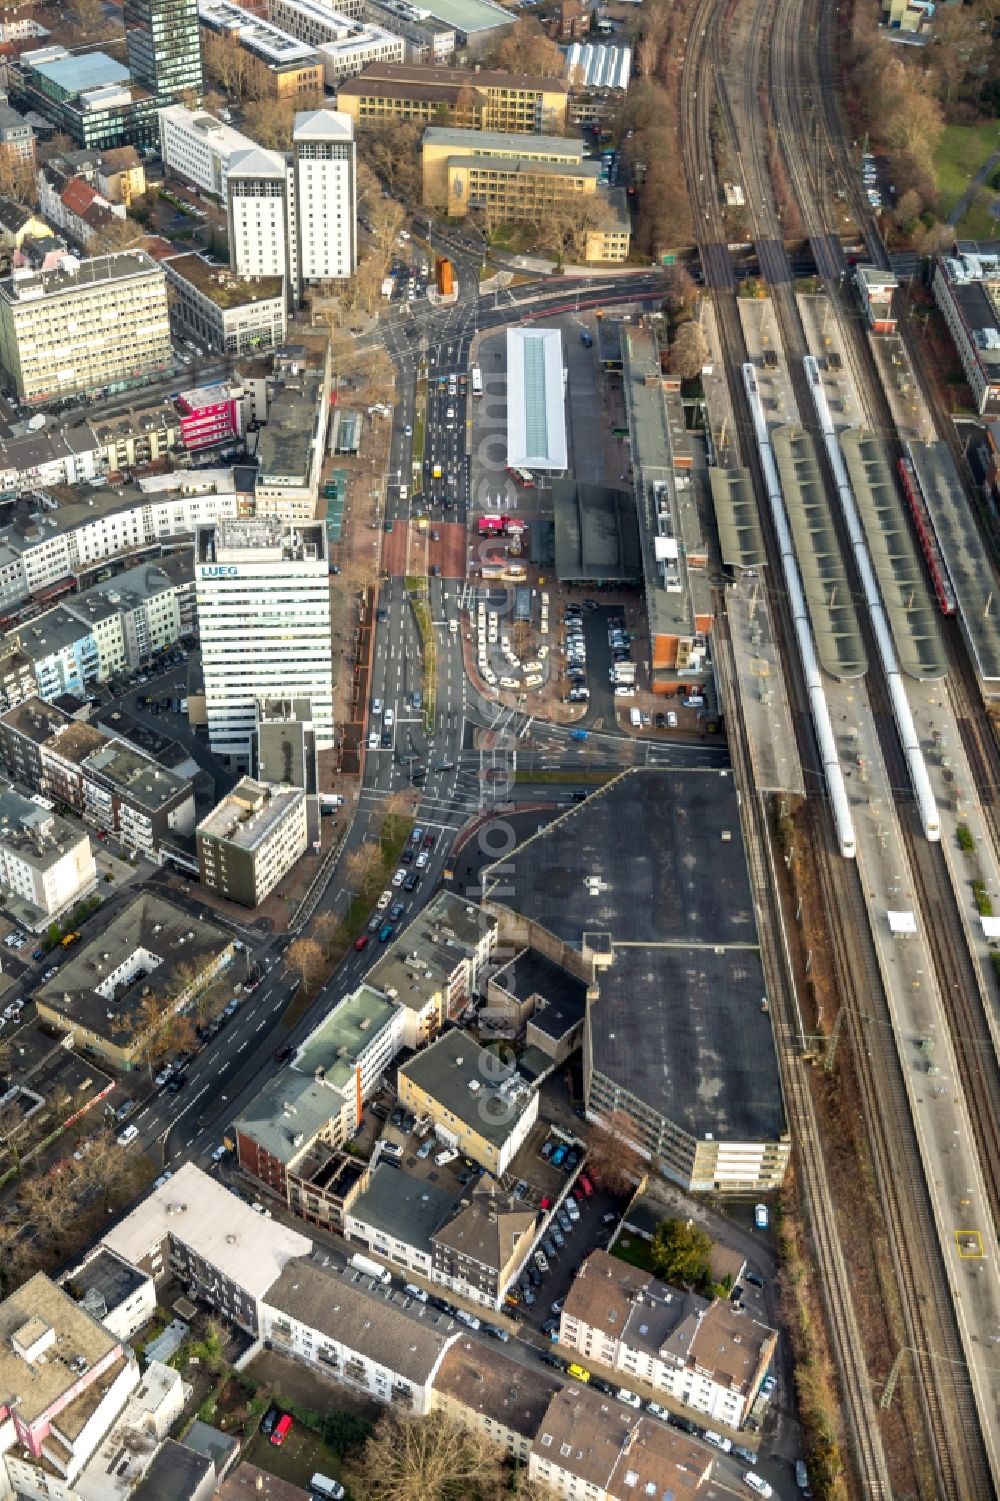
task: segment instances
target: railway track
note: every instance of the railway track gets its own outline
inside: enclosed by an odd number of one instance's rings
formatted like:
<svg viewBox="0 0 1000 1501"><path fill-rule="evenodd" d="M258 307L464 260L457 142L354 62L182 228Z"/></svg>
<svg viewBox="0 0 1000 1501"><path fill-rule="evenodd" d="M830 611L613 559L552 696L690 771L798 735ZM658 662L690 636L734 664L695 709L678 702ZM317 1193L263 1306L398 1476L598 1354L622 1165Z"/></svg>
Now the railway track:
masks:
<svg viewBox="0 0 1000 1501"><path fill-rule="evenodd" d="M866 1499L888 1501L893 1492L864 1357L864 1345L854 1305L806 1069L796 1047L794 983L789 970L787 952L778 949L776 937L782 930L765 808L757 797L748 797L748 856L761 922L762 944L774 1010L786 1105L801 1169L800 1181L831 1346L837 1366L851 1456ZM743 439L742 447L760 486L756 448L746 441L751 426L739 368L745 356L743 334L735 299L735 284L717 192L711 147L712 81L727 14L711 0L702 0L690 22L683 94L682 137L692 196L698 217L698 239L706 280L713 290L737 432ZM753 788L746 731L731 736L734 759L738 760L744 788ZM728 652L728 672L721 675L726 692L737 679L723 614L717 650ZM814 747L801 727L809 718L800 705L799 722L804 765L814 764ZM725 710L734 729L740 722L740 706L731 696ZM832 829L826 828L825 844L832 846Z"/></svg>
<svg viewBox="0 0 1000 1501"><path fill-rule="evenodd" d="M760 928L764 961L787 1108L795 1139L801 1191L806 1204L816 1261L822 1275L822 1291L832 1346L837 1355L844 1401L844 1414L852 1445L852 1460L861 1477L864 1495L874 1501L890 1501L893 1492L874 1407L861 1337L850 1289L850 1280L839 1235L836 1212L829 1186L807 1067L799 1050L793 980L785 947L775 940L783 931L777 880L771 861L766 805L759 796L749 796L745 802L748 865L757 906L763 919ZM727 654L727 670L719 677L724 686L726 721L734 727L741 721L741 708L732 687L738 681L724 608L719 610L717 649ZM731 737L734 764L746 789L754 787L747 729Z"/></svg>
<svg viewBox="0 0 1000 1501"><path fill-rule="evenodd" d="M912 1349L925 1352L916 1358L918 1387L942 1498L992 1495L970 1383L954 1377L964 1369L942 1257L872 938L856 871L831 857L829 830L816 828L816 804L812 808L814 861L827 895L826 909L843 917L834 927L837 976L841 997L871 996L885 1012L874 1050L849 1002L847 1012L862 1084L866 1117ZM819 128L811 130L789 58L809 38L798 0L777 0L772 18L770 0L758 0L752 27L753 40L742 78L744 95L763 75L763 55L769 20L774 26L766 72L778 109L791 185L799 202L814 209L810 239L831 241L833 233L813 181L819 152L832 152L829 115L834 103L814 74L815 97L822 100ZM950 1030L969 1039L959 1059L979 1140L996 1161L996 1112L975 1031L969 1030L976 1018L969 997L970 959L966 945L954 939L953 896L943 879L943 856L912 837L912 819L903 811L915 876L935 934L932 955L942 981ZM770 281L785 352L799 372L806 346L792 290L780 223L774 211L756 101L744 99L740 130L733 103L720 79L720 104L744 174L761 271ZM729 361L744 345L734 302L721 269L706 278L714 287ZM701 192L692 184L701 230L715 255L723 234L715 186ZM870 1454L856 1447L855 1454L865 1495L889 1494ZM698 68L702 142L708 141L709 75L696 45L692 65ZM837 1310L829 1312L843 1383L867 1383L866 1373L845 1365ZM892 718L884 710L879 735L898 780L902 766ZM687 132L686 159L696 168L698 184L713 182L712 165ZM855 365L865 371L868 352L857 327L849 331ZM871 423L889 433L892 424L882 391L876 384L874 402L882 420ZM801 419L808 421L811 410L803 382L794 382ZM875 1426L871 1411L861 1418L849 1410L851 1433ZM730 388L745 431L739 387L729 368ZM710 21L703 30L696 20L704 51L712 48ZM892 1130L880 1105L885 1098L892 1101ZM823 1257L822 1229L813 1228L818 1252ZM932 1310L920 1294L933 1288ZM809 141L814 142L812 163L807 162ZM989 1174L990 1194L997 1188L993 1173Z"/></svg>

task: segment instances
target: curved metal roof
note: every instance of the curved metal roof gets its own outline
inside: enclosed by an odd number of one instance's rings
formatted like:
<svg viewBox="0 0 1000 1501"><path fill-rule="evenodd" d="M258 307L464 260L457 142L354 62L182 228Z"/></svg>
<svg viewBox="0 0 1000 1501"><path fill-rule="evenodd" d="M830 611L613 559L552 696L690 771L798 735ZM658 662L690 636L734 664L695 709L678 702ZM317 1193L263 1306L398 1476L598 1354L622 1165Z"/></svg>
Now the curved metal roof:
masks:
<svg viewBox="0 0 1000 1501"><path fill-rule="evenodd" d="M940 679L948 673L936 608L927 584L927 575L904 510L882 439L873 430L847 429L838 436L902 669L916 679Z"/></svg>
<svg viewBox="0 0 1000 1501"><path fill-rule="evenodd" d="M838 680L861 678L867 670L867 658L856 616L852 594L819 463L818 449L814 436L798 424L788 424L773 430L771 437L819 657L823 670Z"/></svg>

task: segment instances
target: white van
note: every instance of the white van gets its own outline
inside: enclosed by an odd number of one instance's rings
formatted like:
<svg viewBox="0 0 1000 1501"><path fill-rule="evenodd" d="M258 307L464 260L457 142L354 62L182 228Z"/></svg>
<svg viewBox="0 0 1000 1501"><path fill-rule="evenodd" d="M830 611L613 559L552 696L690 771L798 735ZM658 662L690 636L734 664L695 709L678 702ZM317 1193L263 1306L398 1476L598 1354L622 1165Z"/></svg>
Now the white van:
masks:
<svg viewBox="0 0 1000 1501"><path fill-rule="evenodd" d="M459 629L459 621L453 618L448 621L448 629L451 634L456 634Z"/></svg>
<svg viewBox="0 0 1000 1501"><path fill-rule="evenodd" d="M401 1146L394 1142L384 1141L380 1147L380 1156L393 1161L402 1161L403 1153Z"/></svg>
<svg viewBox="0 0 1000 1501"><path fill-rule="evenodd" d="M423 1289L411 1283L404 1283L404 1292L413 1299L425 1304L428 1302L428 1293Z"/></svg>
<svg viewBox="0 0 1000 1501"><path fill-rule="evenodd" d="M636 729L641 728L642 718L640 710L633 706L630 710L630 722L632 727Z"/></svg>
<svg viewBox="0 0 1000 1501"><path fill-rule="evenodd" d="M343 1486L338 1482L317 1472L312 1475L309 1483L313 1494L326 1498L330 1501L342 1501L346 1494Z"/></svg>
<svg viewBox="0 0 1000 1501"><path fill-rule="evenodd" d="M435 1154L434 1161L439 1166L444 1166L458 1158L459 1152L454 1148L446 1148Z"/></svg>

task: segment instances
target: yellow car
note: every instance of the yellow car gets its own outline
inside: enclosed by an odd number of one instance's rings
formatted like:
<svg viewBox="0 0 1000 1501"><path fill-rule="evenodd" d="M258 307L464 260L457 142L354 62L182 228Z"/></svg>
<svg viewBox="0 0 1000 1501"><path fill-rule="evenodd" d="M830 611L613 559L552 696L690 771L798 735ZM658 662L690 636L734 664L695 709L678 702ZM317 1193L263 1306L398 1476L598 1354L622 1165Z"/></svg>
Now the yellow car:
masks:
<svg viewBox="0 0 1000 1501"><path fill-rule="evenodd" d="M591 1378L591 1373L586 1369L579 1365L574 1363L567 1368L567 1374L571 1377L583 1383L588 1383Z"/></svg>

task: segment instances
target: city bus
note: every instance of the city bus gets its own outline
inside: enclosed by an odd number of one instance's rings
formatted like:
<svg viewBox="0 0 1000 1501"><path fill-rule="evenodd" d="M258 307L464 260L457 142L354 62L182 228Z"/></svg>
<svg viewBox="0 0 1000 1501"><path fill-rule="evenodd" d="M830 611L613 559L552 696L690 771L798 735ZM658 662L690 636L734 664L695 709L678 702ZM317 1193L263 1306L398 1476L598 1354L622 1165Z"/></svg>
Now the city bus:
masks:
<svg viewBox="0 0 1000 1501"><path fill-rule="evenodd" d="M483 387L481 369L477 366L472 366L472 394L474 398L482 397L483 392Z"/></svg>
<svg viewBox="0 0 1000 1501"><path fill-rule="evenodd" d="M483 536L500 535L505 531L505 518L501 516L482 516L478 522L478 535Z"/></svg>

